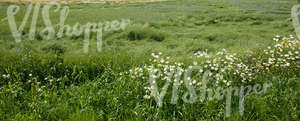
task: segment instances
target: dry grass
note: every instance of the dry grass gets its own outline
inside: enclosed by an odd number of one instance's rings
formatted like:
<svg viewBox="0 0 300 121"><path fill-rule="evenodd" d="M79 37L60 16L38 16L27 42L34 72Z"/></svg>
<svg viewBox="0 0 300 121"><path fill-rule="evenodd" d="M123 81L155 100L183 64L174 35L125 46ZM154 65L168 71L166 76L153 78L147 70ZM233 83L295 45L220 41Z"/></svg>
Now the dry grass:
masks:
<svg viewBox="0 0 300 121"><path fill-rule="evenodd" d="M57 2L67 3L71 2L84 3L90 3L105 2L149 2L162 1L164 0L0 0L0 2L6 2L21 3L38 3L36 2L42 3Z"/></svg>

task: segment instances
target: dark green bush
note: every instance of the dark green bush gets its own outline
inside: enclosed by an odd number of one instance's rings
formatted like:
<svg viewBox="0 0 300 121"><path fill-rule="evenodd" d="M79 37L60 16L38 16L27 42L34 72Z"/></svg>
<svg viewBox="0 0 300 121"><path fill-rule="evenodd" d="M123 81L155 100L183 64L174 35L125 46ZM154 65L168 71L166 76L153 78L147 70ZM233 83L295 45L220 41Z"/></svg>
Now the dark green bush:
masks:
<svg viewBox="0 0 300 121"><path fill-rule="evenodd" d="M59 44L55 43L56 44L53 44L47 47L45 47L42 49L46 52L55 54L60 55L64 54L66 50L66 48Z"/></svg>
<svg viewBox="0 0 300 121"><path fill-rule="evenodd" d="M166 38L164 33L158 31L150 28L144 27L133 27L128 29L127 37L130 41L141 40L145 40L147 39L156 41L160 42L164 40L166 39L164 38Z"/></svg>
<svg viewBox="0 0 300 121"><path fill-rule="evenodd" d="M147 34L142 31L130 31L128 34L129 41L130 39L131 41L138 40L142 40L146 38L145 34L146 35Z"/></svg>

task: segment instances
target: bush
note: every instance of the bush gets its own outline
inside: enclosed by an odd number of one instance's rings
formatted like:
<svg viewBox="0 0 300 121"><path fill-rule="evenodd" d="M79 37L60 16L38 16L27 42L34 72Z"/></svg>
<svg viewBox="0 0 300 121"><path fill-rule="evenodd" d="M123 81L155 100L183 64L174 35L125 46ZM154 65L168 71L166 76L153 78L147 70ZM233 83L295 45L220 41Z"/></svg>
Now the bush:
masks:
<svg viewBox="0 0 300 121"><path fill-rule="evenodd" d="M43 50L49 53L58 54L56 55L61 55L65 53L66 49L66 48L59 44L55 44L57 43L53 44L47 47L43 48Z"/></svg>
<svg viewBox="0 0 300 121"><path fill-rule="evenodd" d="M132 27L128 29L127 38L131 41L139 40L143 40L147 39L156 41L160 42L166 39L165 34L159 31L157 31L153 29L146 27L140 27L134 26L136 27Z"/></svg>
<svg viewBox="0 0 300 121"><path fill-rule="evenodd" d="M239 56L235 53L229 53L224 49L220 51L215 54L210 54L206 51L199 51L194 54L195 58L196 58L192 65L188 65L180 62L171 62L169 57L163 57L161 52L158 54L152 53L152 59L150 59L150 64L140 67L135 67L127 72L133 80L143 80L143 82L146 82L152 78L156 79L160 82L152 82L154 83L169 82L176 83L180 80L179 86L184 83L184 73L195 66L201 68L198 73L200 75L188 75L191 77L187 77L192 81L190 85L200 88L202 81L201 76L204 72L209 71L209 76L211 85L216 86L224 86L239 85L250 84L260 79L258 77L268 74L284 76L290 78L294 76L299 76L300 70L300 41L291 36L290 38L282 38L278 37L274 38L274 46L263 50L265 52L260 52L254 56L252 52L244 56ZM151 92L147 89L151 87L145 87L146 92ZM148 93L145 98L150 98ZM174 70L180 72L175 74ZM154 74L158 73L158 75Z"/></svg>

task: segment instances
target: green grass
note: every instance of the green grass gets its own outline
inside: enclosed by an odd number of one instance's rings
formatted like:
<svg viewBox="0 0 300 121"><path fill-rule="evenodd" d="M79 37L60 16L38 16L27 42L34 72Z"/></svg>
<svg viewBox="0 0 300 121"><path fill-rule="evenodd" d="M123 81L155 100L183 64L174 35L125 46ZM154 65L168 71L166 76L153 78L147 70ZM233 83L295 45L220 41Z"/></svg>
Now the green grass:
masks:
<svg viewBox="0 0 300 121"><path fill-rule="evenodd" d="M65 23L71 25L76 23L85 24L89 22L100 22L127 19L131 19L131 23L125 30L111 31L104 31L103 36L103 52L93 52L96 48L92 42L91 51L87 54L82 51L83 37L64 37L59 39L43 40L38 36L32 41L27 39L31 18L24 30L24 37L22 43L16 43L11 33L7 20L0 21L0 120L85 120L213 120L299 120L299 85L300 77L299 69L291 70L292 69L281 70L276 68L271 71L258 74L256 79L249 84L273 83L268 93L263 95L251 95L246 98L245 114L240 117L238 107L238 97L233 97L232 112L230 117L225 117L225 100L198 102L190 104L179 101L176 105L170 104L170 97L166 97L162 108L158 107L154 99L147 100L143 98L145 91L144 87L148 85L147 81L140 79L133 79L128 76L119 74L140 66L153 63L149 62L152 52L162 52L166 55L174 57L170 62L184 62L185 66L192 64L193 59L191 57L195 52L208 50L209 53L215 53L224 48L230 52L237 53L239 57L244 59L247 64L253 64L247 60L252 56L263 57L262 50L273 43L272 39L277 35L285 36L294 35L294 30L288 11L297 1L285 0L288 4L283 4L278 0L252 0L234 0L240 4L251 6L254 10L235 4L231 4L230 0L201 0L197 1L171 0L173 1L146 3L133 3L73 4L65 5L70 7L70 13ZM0 3L0 20L6 17L6 13L9 3ZM23 3L18 5L22 7L16 18L18 25L22 21L26 7ZM57 24L59 20L59 14L52 11L50 15L53 24ZM40 14L37 25L39 33L45 26ZM3 78L2 74L10 74L10 78ZM248 51L254 51L254 55L248 55ZM261 1L271 3L261 5ZM91 40L95 41L95 34ZM55 82L48 82L51 78ZM281 10L286 12L279 12L275 10Z"/></svg>
<svg viewBox="0 0 300 121"><path fill-rule="evenodd" d="M135 42L127 41L130 40L125 34L131 31L129 27L126 31L112 32L104 32L104 50L125 50L129 47L133 50L140 50L137 52L148 52L150 49L157 52L160 51L170 54L180 56L192 53L192 50L205 49L215 50L221 48L225 48L237 52L243 50L255 48L258 46L266 45L274 36L279 35L286 36L294 32L292 22L289 22L290 14L267 13L259 11L248 11L243 9L238 6L234 6L228 1L211 1L205 0L201 1L190 1L186 2L180 1L175 1L152 3L111 4L78 4L70 5L70 13L65 23L73 26L77 21L81 24L85 24L89 22L100 22L126 19L130 19L132 24L137 24L141 26L147 26L152 29L146 32L150 34L153 32L157 33L157 30L160 34L158 38L165 36L162 42L157 42L147 41L150 37L143 37L143 41ZM36 51L42 51L43 46L49 46L55 43L64 43L68 53L79 51L82 49L82 36L76 39L64 37L58 40L48 41L34 41L24 40L34 47ZM1 30L1 38L4 51L5 50L14 48L15 45L12 38L7 21L0 22ZM51 11L51 18L53 25L58 23L59 14L55 13ZM5 18L8 4L1 4L1 18ZM40 14L38 21L38 32L45 27L45 26ZM21 22L24 14L17 14L17 21ZM29 34L29 24L24 29L25 34L24 37ZM21 12L25 12L25 6L23 5ZM286 5L286 7L291 7L291 5ZM279 4L270 4L270 6L275 5ZM263 6L267 8L268 6Z"/></svg>

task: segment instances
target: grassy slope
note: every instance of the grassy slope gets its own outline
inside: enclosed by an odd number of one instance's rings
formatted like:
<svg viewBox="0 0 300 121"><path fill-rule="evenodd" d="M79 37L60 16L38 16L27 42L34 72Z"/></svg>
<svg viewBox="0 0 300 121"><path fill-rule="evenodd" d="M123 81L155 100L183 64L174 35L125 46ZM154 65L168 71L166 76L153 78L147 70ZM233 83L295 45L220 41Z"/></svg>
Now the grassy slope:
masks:
<svg viewBox="0 0 300 121"><path fill-rule="evenodd" d="M131 19L133 24L145 24L149 26L145 29L150 29L154 31L163 32L163 36L165 36L165 40L161 42L143 40L139 41L127 41L126 33L131 30L130 29L124 32L105 32L104 34L105 47L107 51L111 51L112 48L118 48L112 50L126 50L143 53L151 51L161 51L171 55L176 55L180 56L190 54L195 51L209 49L207 50L214 51L221 48L225 48L237 52L257 47L258 46L265 45L277 34L285 36L293 33L293 28L291 22L287 22L291 14L283 14L265 13L257 11L246 11L236 6L232 6L228 1L194 1L184 2L178 1L174 2L144 3L111 5L107 4L79 4L70 6L70 14L66 23L71 25L77 22L84 24L91 22L108 21L126 19ZM69 44L62 45L71 53L82 48L82 41L79 39L75 41L70 41L70 38L63 38L58 41L38 41L30 42L34 48L43 47L51 45L52 43L64 41ZM11 45L3 47L12 47L10 48L4 48L5 50L10 49L15 45L12 40L8 25L6 21L0 23L2 28L0 31L2 35L0 39L5 41L3 45ZM1 12L1 18L4 18L7 5L2 3ZM42 30L44 24L40 16L38 24ZM21 21L24 14L18 14L19 16L17 20ZM58 18L59 15L52 13L52 18ZM57 23L58 19L52 19L53 23ZM72 43L78 46L68 46ZM28 33L28 27L24 33ZM174 8L175 5L178 9Z"/></svg>
<svg viewBox="0 0 300 121"><path fill-rule="evenodd" d="M6 71L15 72L20 82L26 82L33 77L26 76L31 72L38 80L42 80L50 75L56 78L61 78L67 82L58 82L54 85L47 84L48 91L38 92L35 88L24 86L23 94L12 94L3 90L9 88L18 88L3 81L0 85L7 85L0 89L0 116L2 120L15 119L21 119L28 120L32 119L41 120L90 120L94 119L111 120L136 120L141 119L156 120L160 119L171 120L225 120L292 120L299 116L297 110L298 105L295 90L296 86L294 81L288 81L291 77L282 75L274 79L272 74L267 75L257 82L273 82L274 86L272 92L266 96L252 96L247 99L246 113L242 118L238 113L238 102L234 100L232 117L224 118L224 102L213 101L204 103L188 104L181 103L175 106L167 103L163 108L158 108L153 100L143 100L144 83L119 77L117 72L126 70L131 67L140 65L149 58L150 52L162 52L168 55L175 56L177 60L189 62L189 57L196 51L208 49L210 53L225 48L233 52L243 53L247 50L251 50L268 45L273 37L278 34L283 36L293 34L293 27L289 19L291 14L266 13L259 11L248 11L232 5L227 1L202 0L198 1L178 1L152 3L108 4L70 4L70 14L66 23L71 24L78 22L84 24L88 22L95 22L111 20L131 19L133 24L146 25L145 29L128 28L124 31L104 33L105 46L103 53L73 54L81 49L82 40L78 39L65 38L49 41L43 40L27 41L17 45L11 36L7 21L0 22L1 74ZM127 35L131 32L142 34L162 33L162 35L152 35L156 36L165 36L164 40L160 42L146 38L141 40L130 41ZM54 43L58 43L66 51L63 56L58 57L42 48L52 47ZM0 19L5 18L8 4L0 3ZM170 9L165 8L175 6L181 8L190 8L194 6L196 10L184 9L186 10ZM272 8L279 4L270 4L263 7ZM19 13L17 21L21 21L23 15ZM56 14L51 14L51 18L58 18ZM39 26L44 26L40 18ZM56 23L58 19L51 19ZM146 8L141 10L135 8ZM25 34L29 31L27 27ZM69 44L61 44L64 42Z"/></svg>

